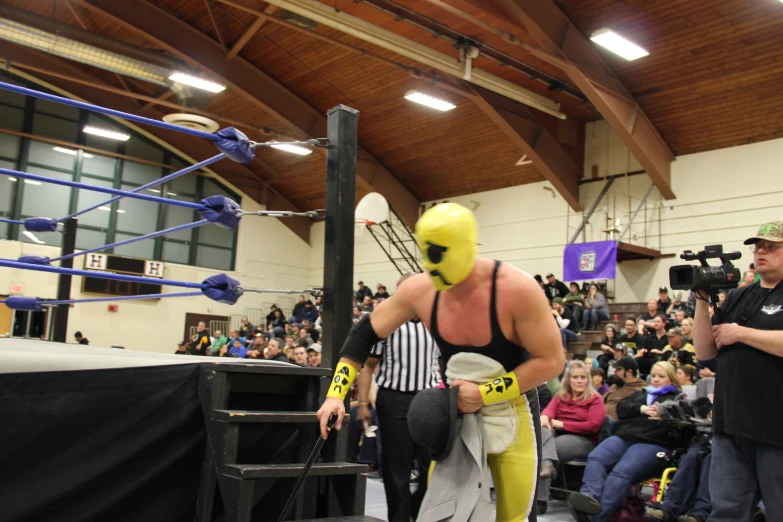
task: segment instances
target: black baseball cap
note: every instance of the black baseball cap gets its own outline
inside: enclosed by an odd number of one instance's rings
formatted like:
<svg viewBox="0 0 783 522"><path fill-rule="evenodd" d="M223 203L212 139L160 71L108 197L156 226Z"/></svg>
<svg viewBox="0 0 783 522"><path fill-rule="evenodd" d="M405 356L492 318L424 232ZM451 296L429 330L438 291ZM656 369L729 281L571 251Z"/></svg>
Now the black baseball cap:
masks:
<svg viewBox="0 0 783 522"><path fill-rule="evenodd" d="M627 370L632 370L638 372L639 369L637 361L633 357L627 356L619 359L615 364L615 368L617 369L621 368Z"/></svg>
<svg viewBox="0 0 783 522"><path fill-rule="evenodd" d="M554 274L550 273L546 275L547 278L554 277Z"/></svg>
<svg viewBox="0 0 783 522"><path fill-rule="evenodd" d="M666 286L663 286L659 288L659 292L663 292L668 293L668 290Z"/></svg>

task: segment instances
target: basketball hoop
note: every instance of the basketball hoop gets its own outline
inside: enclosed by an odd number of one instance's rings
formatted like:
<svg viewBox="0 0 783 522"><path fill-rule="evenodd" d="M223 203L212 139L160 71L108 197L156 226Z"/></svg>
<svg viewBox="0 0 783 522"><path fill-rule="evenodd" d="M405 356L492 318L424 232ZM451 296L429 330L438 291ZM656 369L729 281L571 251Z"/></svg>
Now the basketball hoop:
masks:
<svg viewBox="0 0 783 522"><path fill-rule="evenodd" d="M383 196L378 193L372 192L364 196L359 202L356 208L355 215L355 236L362 236L367 226L383 223L388 220L390 212L388 202Z"/></svg>

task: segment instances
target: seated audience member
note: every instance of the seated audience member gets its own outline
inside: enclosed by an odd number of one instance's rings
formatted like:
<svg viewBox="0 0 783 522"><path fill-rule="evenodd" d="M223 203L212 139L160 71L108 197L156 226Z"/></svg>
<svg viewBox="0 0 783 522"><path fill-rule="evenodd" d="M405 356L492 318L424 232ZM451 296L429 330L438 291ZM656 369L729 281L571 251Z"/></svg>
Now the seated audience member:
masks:
<svg viewBox="0 0 783 522"><path fill-rule="evenodd" d="M645 380L649 374L653 364L659 360L664 349L669 343L666 333L666 320L661 316L655 316L652 321L653 327L653 331L646 339L645 344L645 348L639 351L634 357L638 359L640 375Z"/></svg>
<svg viewBox="0 0 783 522"><path fill-rule="evenodd" d="M255 359L264 359L264 351L267 347L267 340L265 334L257 334L251 347L250 343L246 344L247 352L247 357Z"/></svg>
<svg viewBox="0 0 783 522"><path fill-rule="evenodd" d="M363 281L358 281L358 291L355 293L358 301L363 301L365 297L370 297L371 300L373 296L372 290L368 287L364 285Z"/></svg>
<svg viewBox="0 0 783 522"><path fill-rule="evenodd" d="M310 300L307 300L304 307L300 313L297 317L297 322L303 325L305 321L307 321L312 324L318 317L318 311Z"/></svg>
<svg viewBox="0 0 783 522"><path fill-rule="evenodd" d="M295 340L299 338L300 336L305 334L306 333L301 330L301 324L295 322L290 324L290 334L294 339Z"/></svg>
<svg viewBox="0 0 783 522"><path fill-rule="evenodd" d="M676 373L678 382L682 386L691 385L695 382L696 368L688 363L677 368Z"/></svg>
<svg viewBox="0 0 783 522"><path fill-rule="evenodd" d="M314 328L319 331L319 334L322 330L323 312L319 310L319 316L316 320L314 324Z"/></svg>
<svg viewBox="0 0 783 522"><path fill-rule="evenodd" d="M220 348L225 345L230 341L220 330L216 330L213 334L214 336L214 340L211 346L211 355L216 356L219 352Z"/></svg>
<svg viewBox="0 0 783 522"><path fill-rule="evenodd" d="M693 338L693 318L685 317L681 322L681 328L683 335L683 342L689 343Z"/></svg>
<svg viewBox="0 0 783 522"><path fill-rule="evenodd" d="M584 309L581 322L581 326L582 330L595 330L600 322L609 319L609 308L605 296L599 290L597 284L590 284L588 292L584 300Z"/></svg>
<svg viewBox="0 0 783 522"><path fill-rule="evenodd" d="M659 299L657 300L658 308L659 312L664 315L667 320L672 317L673 309L673 303L668 294L668 288L663 286L659 288Z"/></svg>
<svg viewBox="0 0 783 522"><path fill-rule="evenodd" d="M228 357L243 358L247 358L247 349L243 345L239 339L234 339L231 347L228 352Z"/></svg>
<svg viewBox="0 0 783 522"><path fill-rule="evenodd" d="M728 293L724 290L718 290L718 306L720 307L725 300Z"/></svg>
<svg viewBox="0 0 783 522"><path fill-rule="evenodd" d="M661 360L669 361L673 359L677 362L672 362L677 366L685 364L695 365L695 348L689 343L684 342L681 328L673 328L668 330L666 335L669 342L664 348L661 355Z"/></svg>
<svg viewBox="0 0 783 522"><path fill-rule="evenodd" d="M287 353L291 353L294 349L296 346L294 338L290 335L286 335L284 338L285 344L284 351Z"/></svg>
<svg viewBox="0 0 783 522"><path fill-rule="evenodd" d="M205 356L211 345L211 338L207 329L205 321L200 321L198 324L196 333L192 337L190 345L190 353L193 355Z"/></svg>
<svg viewBox="0 0 783 522"><path fill-rule="evenodd" d="M678 328L682 326L682 322L686 317L685 309L675 310L673 319L669 321L669 328Z"/></svg>
<svg viewBox="0 0 783 522"><path fill-rule="evenodd" d="M626 347L630 356L634 355L641 349L646 348L646 338L638 332L636 319L629 317L624 321L625 330L619 338L618 341L625 344Z"/></svg>
<svg viewBox="0 0 783 522"><path fill-rule="evenodd" d="M295 346L292 351L292 360L293 362L302 366L307 366L308 358L307 352L305 347L301 346Z"/></svg>
<svg viewBox="0 0 783 522"><path fill-rule="evenodd" d="M611 324L606 326L604 339L601 342L601 349L603 353L599 355L597 359L600 367L606 371L609 362L614 358L613 353L613 348L618 341L617 331L614 325Z"/></svg>
<svg viewBox="0 0 783 522"><path fill-rule="evenodd" d="M563 299L559 297L555 297L552 301L552 313L557 323L561 333L561 339L563 348L565 351L568 342L577 342L579 333L579 327L570 310L563 305Z"/></svg>
<svg viewBox="0 0 783 522"><path fill-rule="evenodd" d="M638 324L638 332L646 337L654 331L654 326L653 321L655 316L661 316L664 320L665 325L666 319L663 312L659 310L658 301L654 299L648 300L648 311L640 316L637 322Z"/></svg>
<svg viewBox="0 0 783 522"><path fill-rule="evenodd" d="M360 307L356 306L353 306L352 313L352 320L353 324L355 324L359 322L363 316L363 314Z"/></svg>
<svg viewBox="0 0 783 522"><path fill-rule="evenodd" d="M266 315L265 319L267 328L273 322L275 318L275 314L274 312L279 309L276 304L272 304L270 307L270 313Z"/></svg>
<svg viewBox="0 0 783 522"><path fill-rule="evenodd" d="M316 308L320 313L323 309L323 296L319 296L316 298L315 305Z"/></svg>
<svg viewBox="0 0 783 522"><path fill-rule="evenodd" d="M297 318L301 312L305 308L306 299L304 295L300 295L299 300L294 307L291 317L287 320L289 324L297 322Z"/></svg>
<svg viewBox="0 0 783 522"><path fill-rule="evenodd" d="M74 332L74 336L76 343L83 345L89 345L89 340L83 336L81 331Z"/></svg>
<svg viewBox="0 0 783 522"><path fill-rule="evenodd" d="M369 296L365 296L359 306L360 311L364 314L371 313L374 309L372 302L372 298Z"/></svg>
<svg viewBox="0 0 783 522"><path fill-rule="evenodd" d="M313 343L307 350L308 358L308 366L315 367L320 367L321 363L321 353L322 349L320 344Z"/></svg>
<svg viewBox="0 0 783 522"><path fill-rule="evenodd" d="M312 324L309 320L305 320L302 324L302 328L313 341L314 342L318 342L319 336L319 331L315 330Z"/></svg>
<svg viewBox="0 0 783 522"><path fill-rule="evenodd" d="M272 317L267 326L271 326L273 330L276 328L281 328L285 331L288 324L283 314L282 310L277 309L271 313Z"/></svg>
<svg viewBox="0 0 783 522"><path fill-rule="evenodd" d="M646 382L638 378L638 364L634 358L626 356L615 362L614 369L614 378L617 384L612 384L604 396L606 415L618 421L617 406L621 400L641 390L646 386Z"/></svg>
<svg viewBox="0 0 783 522"><path fill-rule="evenodd" d="M374 299L379 299L377 300L386 299L390 297L390 295L385 286L379 284L377 288L377 291L375 295L374 294Z"/></svg>
<svg viewBox="0 0 783 522"><path fill-rule="evenodd" d="M687 303L682 303L682 291L678 290L673 292L673 297L670 304L664 309L661 305L661 302L659 298L659 308L666 316L670 316L680 310L685 311L687 316Z"/></svg>
<svg viewBox="0 0 783 522"><path fill-rule="evenodd" d="M612 349L613 359L609 361L606 369L607 381L610 386L615 383L614 378L616 362L628 355L628 351L623 343L617 342Z"/></svg>
<svg viewBox="0 0 783 522"><path fill-rule="evenodd" d="M296 339L299 340L305 340L308 344L308 346L312 344L313 344L314 340L309 336L309 332L306 330L302 328L300 328L297 333L296 335Z"/></svg>
<svg viewBox="0 0 783 522"><path fill-rule="evenodd" d="M542 460L538 493L538 511L541 515L546 511L549 494L549 482L557 475L555 463L569 461L576 458L586 458L598 442L598 435L605 418L605 410L602 398L593 388L588 368L580 361L574 361L566 370L560 391L552 399L541 414Z"/></svg>
<svg viewBox="0 0 783 522"><path fill-rule="evenodd" d="M283 341L277 338L274 338L269 340L267 348L268 352L268 359L272 361L286 362L290 362L289 360L282 351Z"/></svg>
<svg viewBox="0 0 783 522"><path fill-rule="evenodd" d="M242 317L241 322L240 331L239 329L240 336L246 339L250 339L253 337L255 328L253 324L249 322L248 317Z"/></svg>
<svg viewBox="0 0 783 522"><path fill-rule="evenodd" d="M578 324L581 323L584 306L584 297L581 292L578 283L572 282L569 286L570 291L563 299L565 307L569 308Z"/></svg>
<svg viewBox="0 0 783 522"><path fill-rule="evenodd" d="M546 284L544 284L544 289L550 301L557 297L564 298L569 292L569 290L564 283L556 279L556 277L551 273L546 276Z"/></svg>
<svg viewBox="0 0 783 522"><path fill-rule="evenodd" d="M584 362L584 363L588 369L593 369L591 368L597 367L595 362L592 358L588 357L585 357Z"/></svg>
<svg viewBox="0 0 783 522"><path fill-rule="evenodd" d="M600 368L594 368L590 369L590 373L594 389L598 394L602 396L609 390L609 386L606 382L606 375L604 371Z"/></svg>
<svg viewBox="0 0 783 522"><path fill-rule="evenodd" d="M177 346L177 350L173 353L175 354L180 355L189 355L188 348L188 343L184 342L179 342Z"/></svg>
<svg viewBox="0 0 783 522"><path fill-rule="evenodd" d="M233 341L236 339L240 339L240 341L244 346L248 340L243 337L239 336L237 330L233 328L229 330L229 341L228 339L229 350L233 345Z"/></svg>
<svg viewBox="0 0 783 522"><path fill-rule="evenodd" d="M657 404L681 398L681 390L676 378L674 366L666 362L657 362L651 370L651 385L623 399L617 406L618 422L613 435L602 442L590 453L583 477L583 484L579 492L569 496L569 506L576 521L605 522L621 507L633 484L659 475L667 464L658 454L670 455L675 442L671 436L669 427L659 421L660 413Z"/></svg>

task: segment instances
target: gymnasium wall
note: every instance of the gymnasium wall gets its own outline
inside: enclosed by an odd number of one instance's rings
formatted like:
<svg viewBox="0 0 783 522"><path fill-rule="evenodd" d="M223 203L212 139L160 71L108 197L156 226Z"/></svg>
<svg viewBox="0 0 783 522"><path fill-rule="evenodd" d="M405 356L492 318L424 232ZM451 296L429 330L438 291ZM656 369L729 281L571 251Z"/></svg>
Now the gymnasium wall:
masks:
<svg viewBox="0 0 783 522"><path fill-rule="evenodd" d="M182 338L186 313L222 315L241 314L248 308L261 308L261 302L274 302L278 296L266 294L246 294L233 306L218 303L203 297L165 299L161 300L118 302L119 312L108 312L108 303L94 303L76 304L71 308L69 316L68 341L72 342L74 331L81 330L94 346L123 346L128 349L173 353ZM236 272L226 272L247 287L264 288L303 288L307 285L310 267L310 246L275 218L247 217L242 220L238 232ZM24 295L45 298L56 298L57 274L5 269L0 272L0 289L7 291L12 283L24 283ZM0 241L0 257L14 259L23 254L56 257L60 248L9 241ZM164 276L168 279L198 282L221 271L167 262ZM81 277L73 277L72 298L95 297L81 293ZM242 208L251 211L263 210L262 206L247 197L242 197ZM164 287L165 292L185 291L174 287ZM81 269L82 263L78 257L74 266Z"/></svg>

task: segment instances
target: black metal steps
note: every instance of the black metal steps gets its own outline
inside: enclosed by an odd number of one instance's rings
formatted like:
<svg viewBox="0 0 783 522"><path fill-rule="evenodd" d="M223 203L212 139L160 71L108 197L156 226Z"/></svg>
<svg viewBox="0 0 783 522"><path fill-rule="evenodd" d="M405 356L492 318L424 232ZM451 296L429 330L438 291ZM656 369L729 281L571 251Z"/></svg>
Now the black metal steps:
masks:
<svg viewBox="0 0 783 522"><path fill-rule="evenodd" d="M316 412L304 412L294 411L280 412L258 411L236 410L215 410L212 415L212 419L216 421L225 422L256 423L294 423L317 422Z"/></svg>
<svg viewBox="0 0 783 522"><path fill-rule="evenodd" d="M299 477L304 468L304 464L278 464L256 465L244 465L235 464L224 466L222 471L228 476L243 479L288 478L292 478ZM324 476L353 475L367 472L369 468L365 465L342 462L336 462L332 463L315 463L309 471L308 476Z"/></svg>

